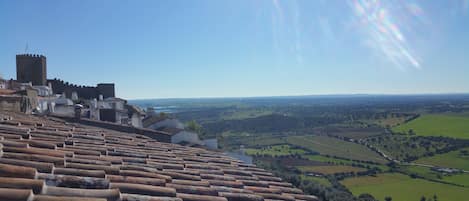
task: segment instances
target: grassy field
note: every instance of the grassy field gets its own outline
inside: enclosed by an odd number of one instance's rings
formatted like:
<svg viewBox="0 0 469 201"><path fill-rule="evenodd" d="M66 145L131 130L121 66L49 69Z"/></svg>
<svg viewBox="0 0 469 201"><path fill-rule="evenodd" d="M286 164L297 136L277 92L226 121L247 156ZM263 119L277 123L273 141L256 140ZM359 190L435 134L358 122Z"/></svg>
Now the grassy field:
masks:
<svg viewBox="0 0 469 201"><path fill-rule="evenodd" d="M329 165L327 166L299 166L298 169L299 169L303 172L314 173L320 173L326 175L338 173L342 173L357 172L366 171L366 169L357 167L340 165Z"/></svg>
<svg viewBox="0 0 469 201"><path fill-rule="evenodd" d="M441 114L436 115L434 114L430 114L426 115L423 115L420 117L407 123L393 128L393 132L406 133L411 129L418 135L427 136L443 136L456 138L469 139L469 117L459 115Z"/></svg>
<svg viewBox="0 0 469 201"><path fill-rule="evenodd" d="M242 119L253 118L265 115L269 115L273 113L273 111L265 110L247 109L240 109L230 112L226 112L221 115L220 118L224 120L237 120Z"/></svg>
<svg viewBox="0 0 469 201"><path fill-rule="evenodd" d="M467 173L462 173L460 174L456 174L448 176L444 176L442 180L446 182L458 184L463 185L466 187L469 187L469 174Z"/></svg>
<svg viewBox="0 0 469 201"><path fill-rule="evenodd" d="M327 133L328 135L335 136L346 137L354 139L361 139L373 136L381 135L384 133L384 129L379 127L345 127L336 125L335 127L328 127L321 130L323 133Z"/></svg>
<svg viewBox="0 0 469 201"><path fill-rule="evenodd" d="M412 174L416 174L421 177L423 177L427 179L438 180L442 180L443 176L443 175L437 172L431 170L431 169L427 167L417 166L403 166L399 168L399 169L404 172L408 175Z"/></svg>
<svg viewBox="0 0 469 201"><path fill-rule="evenodd" d="M465 173L454 174L450 175L445 175L441 173L436 172L427 167L417 166L403 166L399 168L399 169L405 172L409 175L413 173L417 175L426 179L437 180L464 186L469 187L469 174Z"/></svg>
<svg viewBox="0 0 469 201"><path fill-rule="evenodd" d="M469 171L469 155L464 155L461 153L461 150L452 151L444 154L434 155L436 156L422 158L414 162L419 163L426 164L444 167L448 167L461 169ZM464 148L466 149L461 149L463 150L467 150L469 153L469 148Z"/></svg>
<svg viewBox="0 0 469 201"><path fill-rule="evenodd" d="M368 168L372 168L376 167L382 170L383 171L388 171L389 169L389 167L385 165L378 165L363 163L358 162L350 160L341 159L319 155L306 155L305 157L313 161L324 162L329 164L340 165L354 165L360 164L365 166Z"/></svg>
<svg viewBox="0 0 469 201"><path fill-rule="evenodd" d="M227 131L229 132L224 132L220 135L225 139L220 141L220 144L225 146L226 147L230 147L238 149L240 144L241 145L245 145L247 147L258 147L269 146L273 145L286 144L286 141L281 137L260 134L254 134L245 132L239 133L235 132L231 132Z"/></svg>
<svg viewBox="0 0 469 201"><path fill-rule="evenodd" d="M376 120L373 122L379 125L384 127L389 126L391 127L399 125L403 123L408 118L406 117L390 117L388 118Z"/></svg>
<svg viewBox="0 0 469 201"><path fill-rule="evenodd" d="M246 154L251 155L265 155L274 157L279 156L287 156L291 155L300 154L301 155L305 153L305 151L301 149L295 149L288 145L277 145L273 146L270 146L264 147L260 149L254 149L250 148L246 149L245 148Z"/></svg>
<svg viewBox="0 0 469 201"><path fill-rule="evenodd" d="M378 148L386 154L394 159L401 160L405 160L408 158L419 158L430 152L434 152L439 149L445 148L449 144L446 142L435 140L424 139L419 136L391 135L384 136L374 137L366 139L368 143Z"/></svg>
<svg viewBox="0 0 469 201"><path fill-rule="evenodd" d="M376 153L370 150L364 146L354 143L345 141L330 137L322 136L292 136L285 139L289 143L295 145L314 151L321 153L323 155L338 156L338 157L354 159L354 160L371 161L383 164L389 162Z"/></svg>
<svg viewBox="0 0 469 201"><path fill-rule="evenodd" d="M304 175L300 175L301 179L303 180L307 180L319 183L320 184L327 187L331 187L332 185L329 180L323 177L317 177Z"/></svg>
<svg viewBox="0 0 469 201"><path fill-rule="evenodd" d="M351 190L352 193L357 196L363 193L368 193L372 195L377 199L382 200L387 196L391 196L392 200L403 201L418 201L423 196L430 198L437 194L438 200L451 201L459 201L466 200L469 196L469 188L461 187L440 183L432 182L420 179L413 179L406 175L395 173L387 173L385 174L379 174L375 177L370 176L349 178L342 181L341 183Z"/></svg>

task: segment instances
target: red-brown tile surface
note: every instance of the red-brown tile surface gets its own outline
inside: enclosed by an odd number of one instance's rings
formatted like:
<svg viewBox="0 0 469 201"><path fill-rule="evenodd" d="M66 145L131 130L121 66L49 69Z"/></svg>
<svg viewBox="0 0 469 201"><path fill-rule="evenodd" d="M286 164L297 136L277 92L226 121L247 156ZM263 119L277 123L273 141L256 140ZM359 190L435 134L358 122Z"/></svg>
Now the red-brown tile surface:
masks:
<svg viewBox="0 0 469 201"><path fill-rule="evenodd" d="M0 113L0 201L8 200L31 201L59 200L78 201L113 201L117 200L138 201L249 201L276 200L318 200L315 196L304 195L302 191L283 181L269 172L229 157L222 153L195 148L160 142L145 136L120 132L68 123L60 119L31 116L13 113Z"/></svg>

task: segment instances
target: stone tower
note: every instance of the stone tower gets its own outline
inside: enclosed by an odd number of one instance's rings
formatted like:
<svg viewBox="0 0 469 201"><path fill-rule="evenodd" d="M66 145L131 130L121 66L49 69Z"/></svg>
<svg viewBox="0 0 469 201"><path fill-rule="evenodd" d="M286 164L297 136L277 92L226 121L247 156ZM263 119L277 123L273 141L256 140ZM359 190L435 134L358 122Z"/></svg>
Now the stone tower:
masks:
<svg viewBox="0 0 469 201"><path fill-rule="evenodd" d="M16 56L17 77L17 81L23 83L30 82L34 85L47 85L47 70L46 57L42 55L22 54Z"/></svg>

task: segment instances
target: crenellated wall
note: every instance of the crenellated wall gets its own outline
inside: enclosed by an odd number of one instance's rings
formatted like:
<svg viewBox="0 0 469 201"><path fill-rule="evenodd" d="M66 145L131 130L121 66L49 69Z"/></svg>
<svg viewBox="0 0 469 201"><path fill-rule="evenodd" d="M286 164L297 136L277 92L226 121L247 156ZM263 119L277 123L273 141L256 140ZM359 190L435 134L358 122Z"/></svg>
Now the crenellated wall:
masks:
<svg viewBox="0 0 469 201"><path fill-rule="evenodd" d="M77 92L78 97L81 98L88 99L99 98L99 95L103 95L103 98L114 97L115 97L115 88L113 83L107 83L103 84L103 83L99 84L95 87L91 86L85 86L72 84L68 82L66 82L60 79L55 78L47 81L47 82L51 84L54 93L56 94L60 94L65 93L65 94L67 98L71 98L72 94L72 92Z"/></svg>

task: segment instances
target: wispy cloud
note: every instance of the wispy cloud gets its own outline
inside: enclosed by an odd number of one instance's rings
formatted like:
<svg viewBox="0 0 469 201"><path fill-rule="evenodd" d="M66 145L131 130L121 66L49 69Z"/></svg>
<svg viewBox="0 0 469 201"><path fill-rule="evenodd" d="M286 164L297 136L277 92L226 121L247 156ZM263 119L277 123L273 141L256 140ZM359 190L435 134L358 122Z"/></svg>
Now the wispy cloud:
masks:
<svg viewBox="0 0 469 201"><path fill-rule="evenodd" d="M386 4L386 1L368 0L352 0L349 4L353 11L355 18L355 23L358 24L358 29L361 33L367 45L374 50L380 55L392 62L400 69L404 69L410 66L417 69L422 69L421 60L411 45L408 38L412 37L414 21L426 22L423 9L417 3L408 1L396 1Z"/></svg>
<svg viewBox="0 0 469 201"><path fill-rule="evenodd" d="M303 65L303 57L302 48L301 33L302 31L300 25L301 27L300 20L300 13L298 3L295 1L293 1L294 5L293 9L294 18L294 22L293 24L295 32L295 51L296 59L298 64Z"/></svg>
<svg viewBox="0 0 469 201"><path fill-rule="evenodd" d="M463 9L464 14L467 14L469 11L469 0L462 0L463 7L462 5Z"/></svg>
<svg viewBox="0 0 469 201"><path fill-rule="evenodd" d="M285 51L291 51L290 53L294 54L294 58L299 65L303 65L304 60L302 50L303 52L302 37L302 29L300 20L301 18L301 14L297 0L287 2L289 7L285 7L279 0L272 0L273 10L271 18L272 24L272 32L273 44L275 51L280 57L284 56Z"/></svg>

